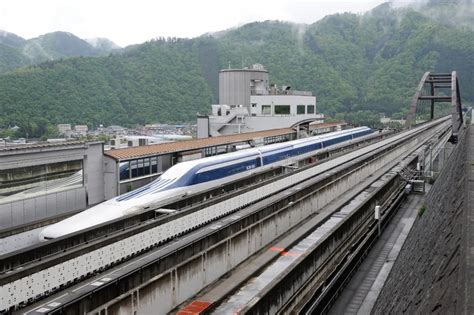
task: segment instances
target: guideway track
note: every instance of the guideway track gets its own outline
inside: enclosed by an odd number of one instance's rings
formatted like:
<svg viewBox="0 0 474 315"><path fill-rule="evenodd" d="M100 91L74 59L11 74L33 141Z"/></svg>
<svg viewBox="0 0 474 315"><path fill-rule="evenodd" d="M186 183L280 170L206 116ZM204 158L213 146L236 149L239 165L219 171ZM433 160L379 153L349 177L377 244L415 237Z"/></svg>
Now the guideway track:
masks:
<svg viewBox="0 0 474 315"><path fill-rule="evenodd" d="M422 147L414 154L408 157L403 165L396 168L385 176L392 177L377 189L367 201L335 228L334 232L319 240L317 244L301 255L257 295L249 304L242 308L238 308L239 312L253 314L267 313L324 314L328 312L329 308L337 297L379 236L377 221L374 217L374 209L376 205L380 205L382 209L380 221L380 226L383 230L395 214L405 197L404 187L406 182L398 174L405 165L415 166L426 149ZM387 188L392 190L389 196L382 196ZM361 223L358 217L365 215L366 220ZM442 138L445 132L439 132L438 140ZM239 297L244 293L238 292Z"/></svg>
<svg viewBox="0 0 474 315"><path fill-rule="evenodd" d="M412 138L418 135L427 129L433 126L444 122L444 120L441 120L434 123L428 124L422 128L410 131L408 134L399 135L389 139L383 140L384 144L370 145L364 149L363 153L359 152L358 154L350 153L344 157L336 158L332 163L332 168L339 164L340 164L343 159L347 164L347 161L351 161L361 156L366 155L370 153L375 154L374 151L380 150L380 146L391 147L397 146L398 142L403 142L407 140L407 138ZM284 182L279 183L280 186L274 184L277 182L273 182L271 186L276 192L289 187L288 183L293 181L294 185L296 185L307 178L310 178L315 175L322 172L326 172L331 168L327 169L327 164L325 169L323 169L321 164L304 171L307 172L313 172L302 176L301 172L289 176L283 180L279 180ZM253 193L258 194L261 198L262 194L260 189L259 193L254 191L243 194L237 197L243 199L243 204L239 207L237 209L242 207L249 203L249 195L245 195ZM232 209L222 214L222 206L225 206L225 203L230 204L228 203L236 200L227 200L216 206L221 208L217 216L222 216L233 212ZM141 239L145 238L141 235L136 235L132 236ZM188 222L192 222L197 218L195 217L193 218L189 218ZM24 270L16 270L16 276L23 271ZM158 233L161 231L148 231L151 233ZM70 263L74 259L70 259L65 263ZM52 270L44 270L42 272L49 272ZM291 178L293 175L292 181L289 181L288 178ZM54 265L54 268L62 267ZM136 247L131 250L137 250ZM141 248L138 248L139 253ZM225 210L229 208L224 207ZM271 193L266 195L272 195ZM190 216L197 213L193 213ZM216 215L214 212L214 218ZM105 249L100 249L103 251ZM208 222L209 220L204 221ZM201 210L198 214L200 214Z"/></svg>
<svg viewBox="0 0 474 315"><path fill-rule="evenodd" d="M341 222L335 226L333 231L324 237L314 246L300 256L275 280L254 299L251 304L243 308L241 312L250 314L279 312L286 313L311 314L323 314L327 312L329 307L351 273L357 266L378 237L378 229L377 222L374 218L374 209L376 205L381 205L381 228L385 227L403 199L405 193L404 188L406 183L397 173L402 169L398 167L387 175L386 182L375 191L373 191L370 197ZM416 156L411 156L406 165L415 166L417 161Z"/></svg>

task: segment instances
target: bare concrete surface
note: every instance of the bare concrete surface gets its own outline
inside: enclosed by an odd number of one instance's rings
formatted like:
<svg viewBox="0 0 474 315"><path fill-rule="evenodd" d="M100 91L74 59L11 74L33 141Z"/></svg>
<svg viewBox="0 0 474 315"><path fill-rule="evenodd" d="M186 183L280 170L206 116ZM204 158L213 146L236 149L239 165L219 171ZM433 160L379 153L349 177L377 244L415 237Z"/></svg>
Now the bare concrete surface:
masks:
<svg viewBox="0 0 474 315"><path fill-rule="evenodd" d="M372 310L372 314L425 314L429 313L438 314L474 314L473 304L474 268L474 213L473 205L474 193L474 135L471 130L467 130L466 136L461 135L458 143L450 155L444 168L426 197L426 210L417 219L396 261Z"/></svg>
<svg viewBox="0 0 474 315"><path fill-rule="evenodd" d="M11 252L30 246L37 244L40 242L39 238L39 234L44 227L40 227L35 229L16 234L0 239L0 255L4 255Z"/></svg>

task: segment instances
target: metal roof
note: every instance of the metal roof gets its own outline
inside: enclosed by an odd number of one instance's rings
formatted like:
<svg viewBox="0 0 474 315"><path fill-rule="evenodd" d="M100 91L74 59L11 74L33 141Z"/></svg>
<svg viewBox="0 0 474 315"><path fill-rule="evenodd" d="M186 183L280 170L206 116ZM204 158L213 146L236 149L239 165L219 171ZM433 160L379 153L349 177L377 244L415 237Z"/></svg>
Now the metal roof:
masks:
<svg viewBox="0 0 474 315"><path fill-rule="evenodd" d="M30 143L14 145L9 145L4 147L0 147L0 154L14 154L21 151L40 150L58 150L75 148L82 147L86 148L86 142L82 141L66 141L62 142L58 142L50 143L48 142ZM87 143L103 143L101 142L93 141Z"/></svg>
<svg viewBox="0 0 474 315"><path fill-rule="evenodd" d="M282 128L256 132L244 133L239 134L215 137L168 143L134 147L105 151L104 154L117 160L126 160L136 158L169 153L193 150L222 145L237 143L252 140L257 138L283 135L296 133L292 128Z"/></svg>

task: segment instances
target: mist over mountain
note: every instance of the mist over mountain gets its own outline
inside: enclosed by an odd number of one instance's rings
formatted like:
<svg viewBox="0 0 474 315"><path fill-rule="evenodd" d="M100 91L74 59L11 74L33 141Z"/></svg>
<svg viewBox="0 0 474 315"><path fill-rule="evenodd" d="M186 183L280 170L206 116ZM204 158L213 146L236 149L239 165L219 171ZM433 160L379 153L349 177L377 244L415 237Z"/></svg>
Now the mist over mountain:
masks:
<svg viewBox="0 0 474 315"><path fill-rule="evenodd" d="M427 17L438 21L439 23L460 28L468 28L474 31L474 9L473 0L397 0L391 0L390 3L394 8L410 8L418 12Z"/></svg>
<svg viewBox="0 0 474 315"><path fill-rule="evenodd" d="M205 113L210 111L210 104L217 101L218 70L230 66L235 68L255 63L262 63L270 73L270 80L278 85L289 85L297 89L313 91L317 97L317 110L332 117L354 119L377 119L380 113L400 117L405 114L420 78L425 71L448 72L456 69L460 78L463 103L474 102L474 32L468 27L446 24L436 18L430 18L411 8L394 6L388 2L363 15L345 13L328 16L311 25L272 21L250 23L240 27L191 39L161 38L123 49L118 53L105 56L72 58L51 61L15 70L0 76L0 127L16 124L31 135L43 135L51 125L59 123L85 123L92 127L101 124L116 124L129 125L156 122L194 122L196 112ZM63 53L78 52L71 49L56 49ZM47 47L59 47L48 43Z"/></svg>
<svg viewBox="0 0 474 315"><path fill-rule="evenodd" d="M122 48L110 40L106 38L90 38L84 40L97 50L104 52L108 52Z"/></svg>
<svg viewBox="0 0 474 315"><path fill-rule="evenodd" d="M110 40L103 38L87 41L67 32L55 32L42 35L38 37L27 40L12 33L4 31L0 31L0 74L11 70L20 67L32 65L47 61L70 57L85 56L96 56L103 55L120 48Z"/></svg>

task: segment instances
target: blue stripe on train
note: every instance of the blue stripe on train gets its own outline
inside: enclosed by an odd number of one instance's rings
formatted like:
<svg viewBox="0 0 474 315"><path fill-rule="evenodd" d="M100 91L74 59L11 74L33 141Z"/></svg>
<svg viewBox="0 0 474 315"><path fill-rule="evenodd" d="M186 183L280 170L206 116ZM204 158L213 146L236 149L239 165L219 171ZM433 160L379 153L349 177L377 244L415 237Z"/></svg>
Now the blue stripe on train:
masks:
<svg viewBox="0 0 474 315"><path fill-rule="evenodd" d="M212 161L195 166L175 182L173 184L165 186L164 188L154 192L164 191L172 188L188 186L199 184L220 179L260 167L260 157L255 153L255 159L251 159L243 162L237 162L233 164L199 173L197 173L199 170L212 165ZM285 150L273 154L269 151L262 154L263 165L267 165L295 156L300 155L333 145L369 134L373 132L371 129L361 131L327 139L316 143L312 143L298 147L290 146ZM235 158L230 158L219 162L224 163L247 158L242 156ZM135 191L127 194L128 199L135 197L137 195ZM142 192L150 187L144 186L141 191L139 188L136 192ZM280 148L277 150L283 150Z"/></svg>

